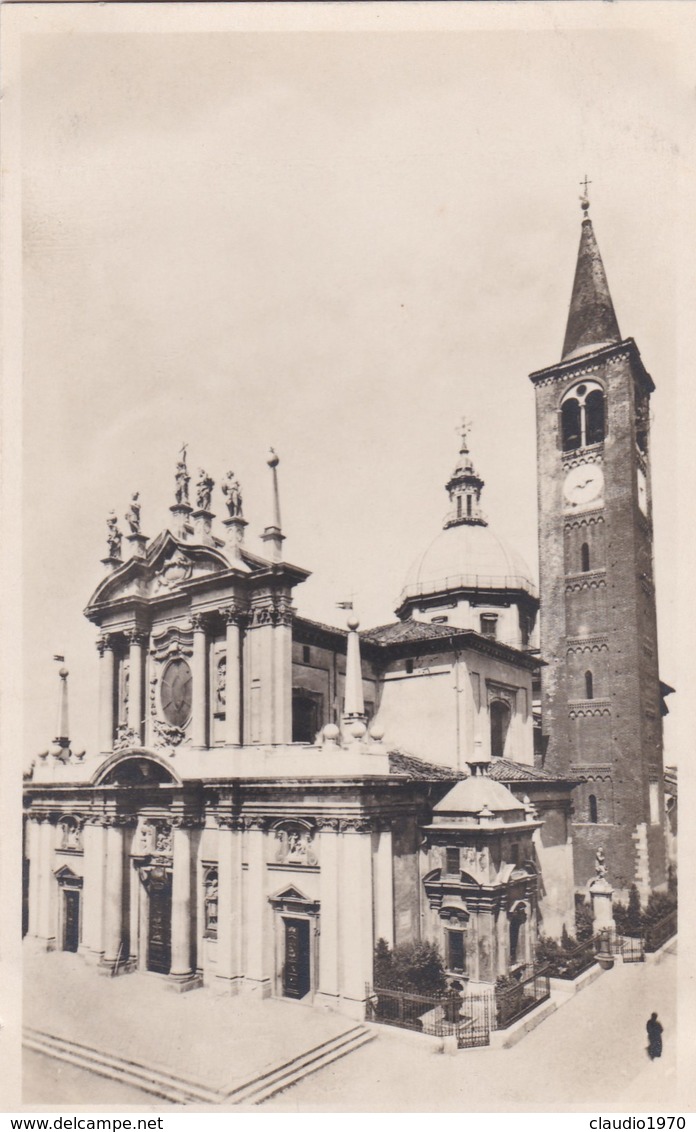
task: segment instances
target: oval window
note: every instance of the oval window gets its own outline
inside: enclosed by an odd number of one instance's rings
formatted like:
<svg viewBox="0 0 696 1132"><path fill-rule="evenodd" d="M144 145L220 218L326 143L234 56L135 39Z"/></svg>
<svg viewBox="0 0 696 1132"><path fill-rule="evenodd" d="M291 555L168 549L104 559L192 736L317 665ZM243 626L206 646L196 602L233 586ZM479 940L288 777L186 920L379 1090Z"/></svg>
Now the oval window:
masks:
<svg viewBox="0 0 696 1132"><path fill-rule="evenodd" d="M162 709L166 720L171 725L183 728L190 718L192 701L192 675L190 667L187 661L177 657L169 663L162 677L161 690Z"/></svg>

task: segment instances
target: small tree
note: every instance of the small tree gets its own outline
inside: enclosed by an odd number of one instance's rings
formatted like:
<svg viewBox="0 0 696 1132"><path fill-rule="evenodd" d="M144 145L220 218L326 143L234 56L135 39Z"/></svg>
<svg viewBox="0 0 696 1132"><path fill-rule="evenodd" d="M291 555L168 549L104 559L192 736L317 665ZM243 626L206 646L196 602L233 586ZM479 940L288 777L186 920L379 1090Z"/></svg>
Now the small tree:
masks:
<svg viewBox="0 0 696 1132"><path fill-rule="evenodd" d="M566 953L574 949L577 945L577 941L571 936L569 935L565 922L563 925L561 940L561 948Z"/></svg>
<svg viewBox="0 0 696 1132"><path fill-rule="evenodd" d="M636 885L634 883L629 890L629 897L626 918L626 933L630 936L637 936L641 934L642 925L641 906L640 896Z"/></svg>
<svg viewBox="0 0 696 1132"><path fill-rule="evenodd" d="M446 989L447 982L443 960L437 945L425 942L400 945L390 951L387 942L380 938L375 949L374 970L375 987L386 989L400 989L408 992L425 995L441 993Z"/></svg>
<svg viewBox="0 0 696 1132"><path fill-rule="evenodd" d="M576 935L578 942L583 942L594 935L594 924L590 906L582 895L578 894L575 904L575 915Z"/></svg>

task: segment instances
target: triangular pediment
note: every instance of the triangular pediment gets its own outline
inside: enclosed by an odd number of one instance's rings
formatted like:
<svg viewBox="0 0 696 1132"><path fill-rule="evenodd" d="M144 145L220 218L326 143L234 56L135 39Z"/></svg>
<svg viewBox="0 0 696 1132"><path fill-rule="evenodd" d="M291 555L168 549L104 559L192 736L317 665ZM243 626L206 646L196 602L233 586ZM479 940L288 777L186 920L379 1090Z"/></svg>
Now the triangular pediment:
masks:
<svg viewBox="0 0 696 1132"><path fill-rule="evenodd" d="M274 900L285 901L299 901L306 902L309 898L297 888L291 885L284 889L273 897Z"/></svg>
<svg viewBox="0 0 696 1132"><path fill-rule="evenodd" d="M228 570L232 564L223 553L215 547L185 543L177 539L167 530L151 542L144 557L132 557L117 568L99 584L90 601L88 607L110 603L126 598L152 599L172 593L190 581Z"/></svg>
<svg viewBox="0 0 696 1132"><path fill-rule="evenodd" d="M81 885L84 879L66 865L65 865L54 871L54 874L59 883L65 884L65 883L77 885Z"/></svg>

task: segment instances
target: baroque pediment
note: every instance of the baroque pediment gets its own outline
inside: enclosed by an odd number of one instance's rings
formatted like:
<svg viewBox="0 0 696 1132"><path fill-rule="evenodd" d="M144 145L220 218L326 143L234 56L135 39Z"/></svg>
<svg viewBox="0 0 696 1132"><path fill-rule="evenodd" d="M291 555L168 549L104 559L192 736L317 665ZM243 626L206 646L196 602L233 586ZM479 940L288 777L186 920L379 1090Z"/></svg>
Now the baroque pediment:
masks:
<svg viewBox="0 0 696 1132"><path fill-rule="evenodd" d="M117 567L99 586L91 598L88 608L106 603L113 603L125 598L154 599L173 593L191 581L225 571L229 568L230 564L222 552L213 547L181 543L167 530L151 543L144 557L134 557Z"/></svg>

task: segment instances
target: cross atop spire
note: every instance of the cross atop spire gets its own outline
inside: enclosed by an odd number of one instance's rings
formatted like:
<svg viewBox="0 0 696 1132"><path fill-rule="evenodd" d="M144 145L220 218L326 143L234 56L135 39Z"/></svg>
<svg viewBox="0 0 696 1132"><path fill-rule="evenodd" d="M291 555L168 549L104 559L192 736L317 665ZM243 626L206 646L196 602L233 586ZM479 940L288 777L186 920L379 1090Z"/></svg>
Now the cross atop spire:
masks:
<svg viewBox="0 0 696 1132"><path fill-rule="evenodd" d="M460 452L468 452L468 444L467 446L468 435L473 425L473 421L465 416L462 416L461 422L456 430L461 435L461 447Z"/></svg>
<svg viewBox="0 0 696 1132"><path fill-rule="evenodd" d="M592 183L588 178L586 173L584 179L580 184L583 192L580 198L582 211L587 218L590 205L588 187Z"/></svg>

